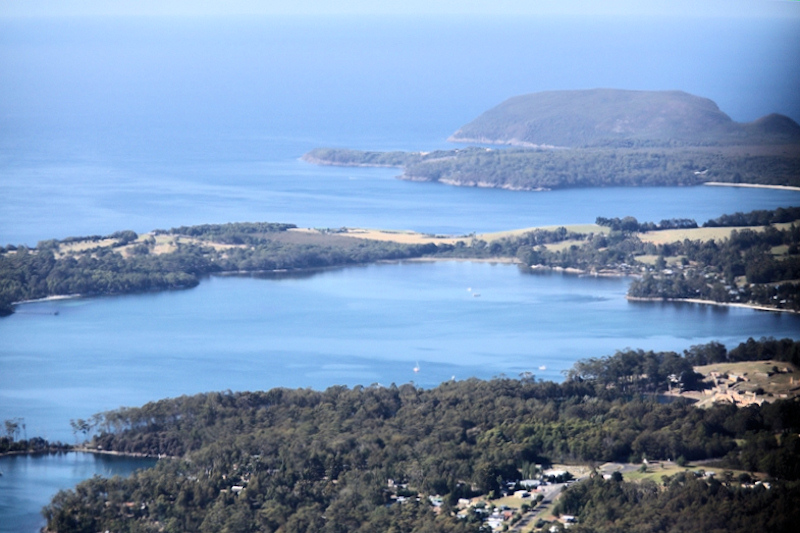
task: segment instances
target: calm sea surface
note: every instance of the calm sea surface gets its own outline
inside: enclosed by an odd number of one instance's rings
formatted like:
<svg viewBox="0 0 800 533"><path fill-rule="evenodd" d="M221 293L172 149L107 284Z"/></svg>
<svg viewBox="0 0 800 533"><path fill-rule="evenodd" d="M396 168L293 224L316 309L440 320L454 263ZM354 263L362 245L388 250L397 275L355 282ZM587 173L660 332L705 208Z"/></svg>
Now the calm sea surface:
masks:
<svg viewBox="0 0 800 533"><path fill-rule="evenodd" d="M376 227L459 234L543 225L593 222L597 216L635 216L642 221L684 216L701 222L725 213L800 204L800 192L709 187L583 190L525 193L402 182L393 178L398 170L318 168L299 161L300 155L317 146L417 150L447 148L446 137L483 111L514 95L543 90L604 87L659 90L676 89L711 98L736 121L749 121L775 111L799 120L800 24L794 20L572 19L249 19L247 20L107 19L0 20L0 242L34 245L41 239L229 221L280 221L307 227ZM282 278L211 278L189 291L30 304L0 322L0 419L24 417L28 435L72 441L69 420L125 405L205 391L409 382L431 387L445 380L530 372L554 380L578 358L605 355L626 347L679 350L714 339L732 345L752 336L800 337L798 317L692 305L627 303L624 298L628 280L529 274L513 266L455 262L377 265ZM94 473L112 473L104 459L73 455L0 458L0 529L32 532L42 525L35 517L52 493Z"/></svg>
<svg viewBox="0 0 800 533"><path fill-rule="evenodd" d="M776 111L800 121L800 68L800 22L792 20L489 18L385 18L188 19L37 19L0 23L0 243L35 245L40 240L132 229L139 232L190 224L257 220L295 223L305 227L361 226L457 233L539 225L593 222L597 216L632 216L655 221L674 216L697 218L698 223L731 211L799 204L800 194L709 188L563 191L545 194L469 189L395 181L398 170L320 169L297 160L312 147L335 146L374 150L447 148L446 137L487 109L512 96L535 91L602 87L661 90L678 89L712 99L736 121L749 121Z"/></svg>
<svg viewBox="0 0 800 533"><path fill-rule="evenodd" d="M161 398L217 390L263 390L275 387L310 387L321 390L333 384L362 385L410 382L429 387L453 378L512 376L528 370L540 378L557 380L579 358L607 355L626 347L676 351L716 339L730 346L754 336L795 337L800 330L799 316L696 305L632 303L624 299L629 280L526 273L513 265L460 262L384 264L325 271L308 276L265 279L212 276L195 289L163 293L38 303L19 306L18 313L0 321L3 372L0 376L0 419L24 416L28 433L70 442L69 420L125 405L130 406Z"/></svg>
<svg viewBox="0 0 800 533"><path fill-rule="evenodd" d="M39 511L58 490L73 486L79 482L95 475L111 476L118 475L125 476L137 469L149 467L156 463L154 459L129 458L81 453L64 453L56 454L16 455L0 457L0 532L6 533L35 532L45 525Z"/></svg>

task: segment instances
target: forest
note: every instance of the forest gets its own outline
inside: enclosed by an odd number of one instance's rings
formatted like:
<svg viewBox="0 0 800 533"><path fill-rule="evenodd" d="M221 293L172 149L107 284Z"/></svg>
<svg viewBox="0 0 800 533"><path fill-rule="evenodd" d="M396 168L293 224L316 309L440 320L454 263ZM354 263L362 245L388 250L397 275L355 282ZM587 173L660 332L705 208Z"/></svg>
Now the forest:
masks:
<svg viewBox="0 0 800 533"><path fill-rule="evenodd" d="M689 186L713 182L800 186L800 154L797 150L800 126L786 115L770 114L751 123L735 123L710 100L679 91L631 91L610 89L547 91L513 97L492 108L458 130L449 140L456 142L484 144L509 144L515 148L499 149L473 147L427 152L382 152L327 148L314 149L303 157L308 162L321 165L399 167L404 170L400 178L415 181L430 181L462 186L498 187L514 190L547 190L568 188L634 186Z"/></svg>
<svg viewBox="0 0 800 533"><path fill-rule="evenodd" d="M633 483L616 478L606 480L598 475L583 483L575 484L562 494L555 512L576 516L576 523L568 530L578 533L608 533L622 531L632 531L644 533L669 531L745 533L754 532L794 532L800 514L792 503L800 498L800 483L781 483L778 490L761 486L737 486L715 477L704 479L692 472L684 472L665 478L660 484L652 481Z"/></svg>
<svg viewBox="0 0 800 533"><path fill-rule="evenodd" d="M346 166L390 166L404 168L401 178L416 181L432 181L454 185L508 188L514 190L548 190L570 188L634 186L692 186L713 182L800 186L800 159L792 153L733 151L722 152L689 147L546 149L517 148L497 149L472 147L427 153L377 152L324 148L313 150L304 156L305 160L316 164Z"/></svg>
<svg viewBox="0 0 800 533"><path fill-rule="evenodd" d="M157 230L142 239L133 231L118 232L108 236L42 241L33 251L24 246L6 246L0 254L0 316L13 312L13 302L62 295L104 295L187 288L196 286L202 276L218 273L313 269L416 257L435 250L435 245L411 245L346 238L334 235L307 235L287 232L295 225L268 223L234 223ZM83 247L70 248L77 242Z"/></svg>
<svg viewBox="0 0 800 533"><path fill-rule="evenodd" d="M453 134L449 140L457 142L472 142L526 146L586 147L599 146L659 146L680 145L684 146L777 145L795 144L800 138L800 126L788 116L773 113L749 123L736 123L711 100L681 91L650 91L597 88L597 89L545 91L515 96L486 111Z"/></svg>
<svg viewBox="0 0 800 533"><path fill-rule="evenodd" d="M5 454L38 453L65 451L72 449L70 445L59 442L50 442L41 437L33 437L28 440L25 419L20 417L4 420L5 435L0 437L0 456ZM19 438L21 434L24 438Z"/></svg>
<svg viewBox="0 0 800 533"><path fill-rule="evenodd" d="M582 233L561 228L532 230L521 235L488 240L473 236L451 243L410 244L353 238L334 230L303 232L291 224L267 223L238 223L174 228L140 236L129 230L108 235L41 241L35 249L10 245L0 249L0 316L13 312L13 302L63 295L104 295L196 287L202 277L213 274L308 270L423 257L450 258L514 258L526 267L572 269L582 272L634 276L628 296L645 299L697 299L715 302L760 305L778 309L800 310L800 226L794 223L798 208L780 208L776 210L728 215L703 223L704 227L727 226L734 222L749 225L766 221L776 221L771 226L732 229L728 238L684 240L658 244L644 240L643 233L696 227L696 221L681 218L641 223L633 217L597 217L598 232Z"/></svg>
<svg viewBox="0 0 800 533"><path fill-rule="evenodd" d="M582 531L608 531L609 526L642 523L645 531L671 531L662 524L689 524L681 531L701 531L712 522L721 530L738 531L743 511L771 519L752 525L754 531L784 531L798 517L794 499L800 485L800 401L789 399L739 408L727 403L700 410L684 399L662 404L655 394L667 386L660 377L684 369L681 379L691 386L690 365L697 361L761 358L790 361L800 359L800 343L792 340L753 339L729 351L717 343L694 346L682 353L623 351L601 359L580 361L562 383L544 382L531 375L448 382L429 390L410 385L331 387L324 391L277 389L261 392L217 392L157 401L143 406L100 413L76 428L89 427L89 448L169 457L127 479L94 477L72 490L59 492L44 510L49 531L271 531L390 531L394 532L483 531L481 520L460 520L454 513L459 499L482 495L493 499L536 469L556 462L597 464L604 461L685 460L715 459L720 467L765 473L770 479L771 491L745 490L737 483L696 482L689 477L668 479L654 485L600 485L602 478L576 484L564 493L559 512L580 516ZM613 494L599 513L595 500L603 489ZM433 494L442 498L439 512L427 502ZM687 499L706 492L709 496L684 506ZM742 510L719 513L736 501Z"/></svg>
<svg viewBox="0 0 800 533"><path fill-rule="evenodd" d="M689 299L723 303L735 303L764 306L776 309L800 310L800 226L796 222L750 228L733 229L727 238L684 239L665 243L649 242L642 233L697 226L693 220L676 219L641 223L633 217L614 218L598 217L597 224L611 228L611 233L578 234L566 231L540 230L517 237L510 237L489 242L472 242L472 247L439 253L450 253L516 256L523 264L536 268L572 269L583 273L634 276L628 291L628 297L643 299ZM745 221L768 220L779 217L781 221L794 216L797 209L789 208L768 212L740 213L705 223L703 227L728 226L716 221L735 220ZM556 243L569 245L549 246Z"/></svg>
<svg viewBox="0 0 800 533"><path fill-rule="evenodd" d="M731 215L723 215L719 217L708 221L703 224L703 227L736 227L759 226L765 226L773 224L789 223L800 219L800 207L782 207L775 210L757 210L746 213L738 212Z"/></svg>
<svg viewBox="0 0 800 533"><path fill-rule="evenodd" d="M765 231L754 231L750 229L734 230L728 239L720 241L683 241L656 246L657 264L663 268L645 273L643 277L632 282L628 293L630 297L676 299L692 299L696 298L718 302L761 304L781 309L800 310L800 255L797 250L800 243L800 227L794 225L782 230L769 225ZM777 247L784 247L787 252L773 252ZM666 264L667 258L674 262L668 269Z"/></svg>

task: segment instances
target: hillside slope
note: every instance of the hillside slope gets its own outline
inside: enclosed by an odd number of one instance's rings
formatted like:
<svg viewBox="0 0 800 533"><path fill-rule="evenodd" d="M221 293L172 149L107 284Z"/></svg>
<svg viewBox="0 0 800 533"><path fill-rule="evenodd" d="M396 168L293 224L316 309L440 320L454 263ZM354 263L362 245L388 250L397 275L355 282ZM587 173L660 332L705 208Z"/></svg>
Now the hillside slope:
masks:
<svg viewBox="0 0 800 533"><path fill-rule="evenodd" d="M713 101L680 91L642 91L607 89L548 91L513 97L487 111L452 135L450 140L457 142L474 142L528 146L548 146L571 147L613 145L619 146L681 144L696 145L723 144L775 144L800 142L800 126L789 117L773 114L748 124L737 123L719 109Z"/></svg>

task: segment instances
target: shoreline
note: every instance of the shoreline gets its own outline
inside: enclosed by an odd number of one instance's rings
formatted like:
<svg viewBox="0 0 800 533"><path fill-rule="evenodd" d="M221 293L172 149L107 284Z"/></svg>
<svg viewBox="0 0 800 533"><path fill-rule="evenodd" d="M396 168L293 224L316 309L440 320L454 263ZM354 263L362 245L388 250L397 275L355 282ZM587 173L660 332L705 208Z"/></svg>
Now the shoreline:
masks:
<svg viewBox="0 0 800 533"><path fill-rule="evenodd" d="M288 275L295 274L305 274L354 267L362 267L381 264L395 264L400 263L456 261L463 262L490 263L515 264L523 264L517 258L513 257L474 258L462 257L446 257L425 256L421 257L415 257L392 259L382 259L371 262L301 268L246 271L236 271L218 272L207 275L210 277L245 276L256 274L284 274Z"/></svg>
<svg viewBox="0 0 800 533"><path fill-rule="evenodd" d="M678 303L682 302L706 305L710 305L724 307L730 307L747 309L759 311L796 314L800 314L800 311L789 309L774 308L755 304L748 304L732 302L718 302L693 298L689 298L685 299L681 298L640 297L625 295L628 301L639 302L665 302Z"/></svg>
<svg viewBox="0 0 800 533"><path fill-rule="evenodd" d="M542 265L530 265L531 270L536 271L558 272L572 275L576 275L580 277L600 277L615 278L636 277L638 273L629 273L617 270L603 270L597 271L580 269L572 267L554 267Z"/></svg>
<svg viewBox="0 0 800 533"><path fill-rule="evenodd" d="M405 174L396 177L400 180L421 183L437 183L450 186L495 189L523 192L548 192L553 190L551 188L543 187L536 187L516 186L505 183L502 184L482 181L461 181L454 179L432 179L425 177L421 177Z"/></svg>
<svg viewBox="0 0 800 533"><path fill-rule="evenodd" d="M42 303L52 301L58 301L63 300L76 299L84 296L81 294L73 294L69 295L57 295L40 298L19 301L10 303L13 306L34 303Z"/></svg>
<svg viewBox="0 0 800 533"><path fill-rule="evenodd" d="M709 186L740 187L745 188L757 188L772 189L792 191L796 192L800 191L800 187L781 185L758 184L740 183L716 182L706 182L702 185Z"/></svg>
<svg viewBox="0 0 800 533"><path fill-rule="evenodd" d="M123 452L112 450L105 450L83 446L76 446L70 451L103 455L108 455L124 457L157 459L158 460L168 458L173 459L178 457L158 454L156 455L147 454L139 452Z"/></svg>
<svg viewBox="0 0 800 533"><path fill-rule="evenodd" d="M571 148L564 146L559 146L548 144L537 144L519 140L515 138L507 140L491 139L483 137L476 138L470 137L459 137L457 132L447 138L447 142L462 144L472 144L487 145L508 146L542 150L565 150Z"/></svg>
<svg viewBox="0 0 800 533"><path fill-rule="evenodd" d="M68 453L76 451L71 445L66 445L70 447L60 448L56 446L52 446L45 449L37 450L20 450L8 451L0 453L0 457L4 457L22 455L56 454L61 453Z"/></svg>
<svg viewBox="0 0 800 533"><path fill-rule="evenodd" d="M404 165L376 164L362 163L351 163L327 160L313 157L307 157L304 155L299 158L299 160L310 164L321 166L347 167L356 168L396 168L400 169L404 168Z"/></svg>
<svg viewBox="0 0 800 533"><path fill-rule="evenodd" d="M109 455L123 457L156 459L158 460L167 458L174 459L179 457L164 455L153 455L136 452L123 452L111 450L105 450L95 449L84 446L79 446L67 445L67 448L52 447L40 450L33 450L11 451L0 453L0 457L23 455L57 454L76 453L86 453L102 455Z"/></svg>
<svg viewBox="0 0 800 533"><path fill-rule="evenodd" d="M447 261L464 262L486 263L505 264L523 264L520 260L514 257L503 257L481 258L448 257L417 257L419 258L414 258L395 260L389 260L385 263L406 262L443 262Z"/></svg>

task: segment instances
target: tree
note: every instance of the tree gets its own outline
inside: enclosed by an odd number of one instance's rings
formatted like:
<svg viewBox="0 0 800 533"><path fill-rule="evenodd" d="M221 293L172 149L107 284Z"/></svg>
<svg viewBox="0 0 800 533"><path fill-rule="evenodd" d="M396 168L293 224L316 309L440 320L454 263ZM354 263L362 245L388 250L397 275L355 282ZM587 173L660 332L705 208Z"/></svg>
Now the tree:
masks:
<svg viewBox="0 0 800 533"><path fill-rule="evenodd" d="M21 419L17 418L5 420L5 427L6 433L9 439L13 442L18 434L19 432L20 423Z"/></svg>
<svg viewBox="0 0 800 533"><path fill-rule="evenodd" d="M92 428L91 424L87 421L83 419L76 419L78 420L71 419L70 424L77 443L77 436L78 432L83 433L84 439L86 439L87 435Z"/></svg>

